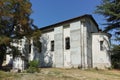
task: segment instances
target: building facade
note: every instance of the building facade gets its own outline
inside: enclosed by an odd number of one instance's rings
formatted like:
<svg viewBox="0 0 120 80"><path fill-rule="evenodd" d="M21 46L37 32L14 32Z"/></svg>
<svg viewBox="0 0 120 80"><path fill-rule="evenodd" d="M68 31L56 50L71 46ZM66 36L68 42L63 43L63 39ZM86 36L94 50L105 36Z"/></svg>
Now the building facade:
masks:
<svg viewBox="0 0 120 80"><path fill-rule="evenodd" d="M92 68L101 68L103 69L111 66L110 53L109 55L110 45L110 34L101 32L96 22L91 15L85 15L71 19L58 23L45 27L41 28L42 35L40 38L40 42L42 43L41 52L42 53L39 53L35 50L31 40L31 51L29 55L29 60L33 60L35 59L39 61L40 67L48 67L67 68L85 68L83 69Z"/></svg>

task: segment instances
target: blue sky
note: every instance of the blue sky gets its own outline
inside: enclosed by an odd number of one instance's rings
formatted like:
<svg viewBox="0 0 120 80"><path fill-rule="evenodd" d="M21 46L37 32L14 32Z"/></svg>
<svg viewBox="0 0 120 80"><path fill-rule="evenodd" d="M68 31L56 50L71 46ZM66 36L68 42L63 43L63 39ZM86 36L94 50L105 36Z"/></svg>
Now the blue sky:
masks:
<svg viewBox="0 0 120 80"><path fill-rule="evenodd" d="M32 8L33 12L31 15L31 18L34 19L34 24L38 26L38 27L42 27L53 24L59 22L70 19L71 18L72 18L86 14L92 14L92 15L100 27L102 29L103 29L103 25L101 24L105 23L104 18L104 17L97 14L95 14L93 13L96 8L96 6L100 4L101 2L101 0L30 0L32 4Z"/></svg>

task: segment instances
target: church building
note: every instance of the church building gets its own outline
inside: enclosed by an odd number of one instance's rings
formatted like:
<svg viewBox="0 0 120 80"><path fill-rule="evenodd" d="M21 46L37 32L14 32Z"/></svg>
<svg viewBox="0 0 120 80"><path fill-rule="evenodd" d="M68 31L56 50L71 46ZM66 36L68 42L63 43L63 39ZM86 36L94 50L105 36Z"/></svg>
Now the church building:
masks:
<svg viewBox="0 0 120 80"><path fill-rule="evenodd" d="M40 29L42 35L40 38L40 42L42 43L41 52L42 53L39 53L35 50L33 45L32 44L31 46L31 51L29 54L29 60L33 60L35 59L39 61L40 68L41 67L46 67L65 68L85 68L83 69L92 68L97 68L104 69L110 67L111 67L110 52L109 54L110 46L110 39L111 35L107 33L102 32L99 28L98 25L91 15L85 14L87 15L84 15L74 18L64 21L51 25L41 28ZM14 64L21 63L20 67L21 66L26 64L22 64L21 62L22 61L13 60ZM16 68L18 68L18 66L16 66ZM31 40L31 45L32 43L32 41ZM21 69L23 69L22 67Z"/></svg>

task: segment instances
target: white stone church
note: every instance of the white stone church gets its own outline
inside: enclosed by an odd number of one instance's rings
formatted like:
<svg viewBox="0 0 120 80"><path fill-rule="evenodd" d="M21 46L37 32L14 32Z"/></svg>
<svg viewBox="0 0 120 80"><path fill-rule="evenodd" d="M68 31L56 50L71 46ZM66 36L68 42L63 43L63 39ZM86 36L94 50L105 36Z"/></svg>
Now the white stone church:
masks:
<svg viewBox="0 0 120 80"><path fill-rule="evenodd" d="M42 49L41 53L38 53L34 47L31 40L31 49L29 53L30 54L25 57L29 59L29 61L34 60L34 59L39 61L40 68L41 67L47 67L66 68L85 68L83 69L92 68L99 68L104 69L108 67L111 67L110 52L109 54L110 46L110 39L111 35L107 33L103 33L99 28L98 25L91 15L87 15L89 14L85 15L74 18L61 22L48 26L41 28L40 31L42 32L42 36L40 37L40 41L42 44ZM21 59L23 58L18 57L12 60L13 68L18 69L24 70L25 68L25 61ZM25 48L26 43L26 39L25 36L22 40L21 38L21 43L16 45L16 44L13 45L19 46L20 49L23 53L23 51ZM12 56L8 55L6 57L6 64L10 63Z"/></svg>

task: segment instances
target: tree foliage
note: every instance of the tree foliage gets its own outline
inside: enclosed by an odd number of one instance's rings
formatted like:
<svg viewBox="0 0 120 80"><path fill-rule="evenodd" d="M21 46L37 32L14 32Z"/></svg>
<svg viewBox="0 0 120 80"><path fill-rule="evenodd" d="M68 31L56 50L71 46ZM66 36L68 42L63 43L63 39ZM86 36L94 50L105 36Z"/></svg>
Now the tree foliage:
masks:
<svg viewBox="0 0 120 80"><path fill-rule="evenodd" d="M112 52L113 53L115 53L111 55L112 67L116 69L120 69L120 45L113 45Z"/></svg>
<svg viewBox="0 0 120 80"><path fill-rule="evenodd" d="M0 57L2 53L2 55L5 55L6 51L6 47L9 46L10 46L10 42L14 39L20 39L24 36L25 36L29 39L31 39L31 37L37 41L38 41L38 37L40 37L40 32L37 27L33 24L33 20L30 17L30 16L32 12L31 7L32 5L29 0L0 0ZM0 62L2 62L3 58L0 58L1 61Z"/></svg>
<svg viewBox="0 0 120 80"><path fill-rule="evenodd" d="M104 16L107 22L106 25L107 23L107 28L106 26L104 31L106 32L114 29L116 33L116 34L120 34L120 0L102 0L102 4L98 6L97 7L97 8L95 12L96 13L100 14Z"/></svg>
<svg viewBox="0 0 120 80"><path fill-rule="evenodd" d="M120 45L120 0L102 0L102 1L101 5L97 6L97 8L95 12L96 13L100 14L104 16L106 20L107 21L106 26L104 30L104 32L107 32L112 31L111 35L112 34L113 34L115 38L116 42L117 40Z"/></svg>

